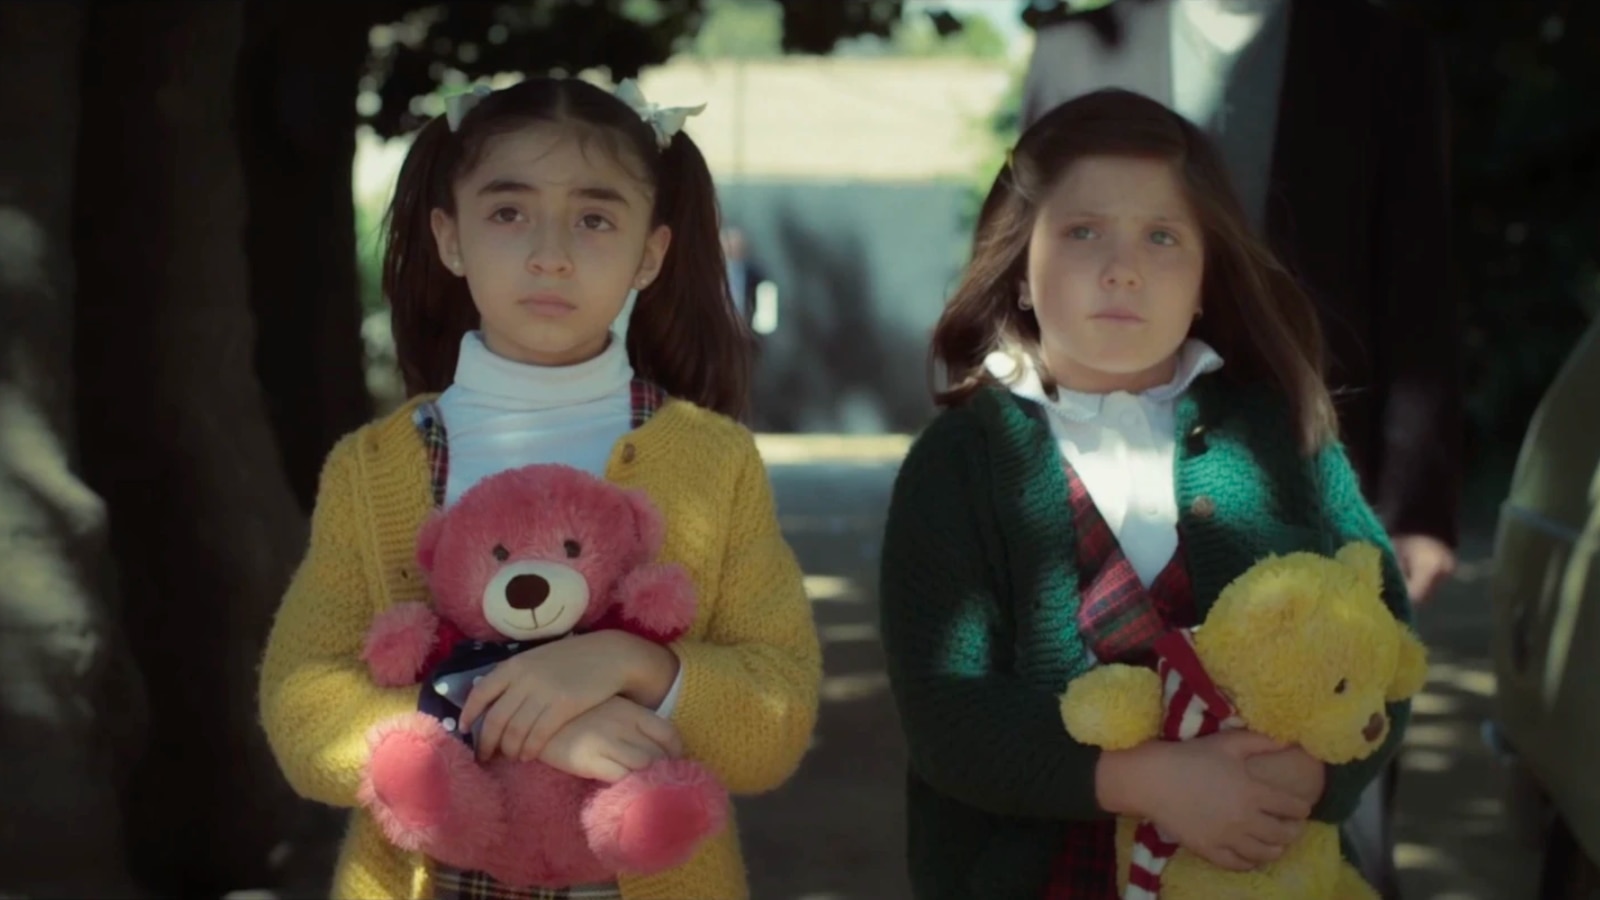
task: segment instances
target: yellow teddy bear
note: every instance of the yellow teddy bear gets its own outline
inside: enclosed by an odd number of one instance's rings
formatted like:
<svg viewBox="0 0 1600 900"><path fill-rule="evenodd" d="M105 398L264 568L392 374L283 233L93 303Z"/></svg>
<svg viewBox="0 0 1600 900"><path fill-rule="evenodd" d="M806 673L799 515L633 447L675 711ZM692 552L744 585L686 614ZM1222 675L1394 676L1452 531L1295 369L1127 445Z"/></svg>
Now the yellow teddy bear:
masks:
<svg viewBox="0 0 1600 900"><path fill-rule="evenodd" d="M1160 662L1157 670L1120 664L1101 665L1072 681L1060 701L1065 728L1078 742L1111 750L1127 749L1153 739L1181 740L1240 726L1302 748L1325 763L1340 764L1370 756L1389 734L1386 705L1420 692L1426 678L1426 651L1419 639L1382 602L1382 557L1377 547L1359 542L1346 545L1332 558L1307 552L1271 557L1258 562L1224 589L1200 628L1168 634L1156 647ZM1314 820L1278 860L1248 872L1226 871L1174 845L1151 823L1124 818L1118 821L1118 883L1124 897L1180 900L1376 900L1377 895L1340 856L1337 829Z"/></svg>

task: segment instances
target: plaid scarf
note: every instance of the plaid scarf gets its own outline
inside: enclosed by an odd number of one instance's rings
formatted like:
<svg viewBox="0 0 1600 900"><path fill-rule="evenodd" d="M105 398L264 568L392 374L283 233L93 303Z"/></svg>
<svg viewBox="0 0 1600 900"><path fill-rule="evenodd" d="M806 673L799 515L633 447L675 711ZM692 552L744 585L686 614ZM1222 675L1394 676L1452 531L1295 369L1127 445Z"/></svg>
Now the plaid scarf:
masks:
<svg viewBox="0 0 1600 900"><path fill-rule="evenodd" d="M1157 640L1172 629L1194 625L1195 611L1182 544L1148 589L1142 583L1076 471L1064 461L1076 531L1080 602L1076 620L1081 634L1100 662L1155 665ZM1047 900L1113 900L1116 896L1116 824L1114 820L1070 823L1065 830L1063 845L1053 863Z"/></svg>

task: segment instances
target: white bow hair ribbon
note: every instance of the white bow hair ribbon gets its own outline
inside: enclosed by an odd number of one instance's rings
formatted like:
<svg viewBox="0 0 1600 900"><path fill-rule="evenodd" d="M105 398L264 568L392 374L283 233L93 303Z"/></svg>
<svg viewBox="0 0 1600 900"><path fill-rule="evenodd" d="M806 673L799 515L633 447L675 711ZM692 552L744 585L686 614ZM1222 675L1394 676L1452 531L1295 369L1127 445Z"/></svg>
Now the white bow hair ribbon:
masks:
<svg viewBox="0 0 1600 900"><path fill-rule="evenodd" d="M448 127L451 132L457 132L466 114L484 98L492 94L492 88L483 84L478 84L465 91L445 98L445 113Z"/></svg>
<svg viewBox="0 0 1600 900"><path fill-rule="evenodd" d="M665 149L671 144L672 139L683 127L688 117L700 114L707 107L704 103L690 107L663 107L646 100L637 82L630 78L618 83L613 94L632 109L645 122L650 125L655 134L658 148Z"/></svg>

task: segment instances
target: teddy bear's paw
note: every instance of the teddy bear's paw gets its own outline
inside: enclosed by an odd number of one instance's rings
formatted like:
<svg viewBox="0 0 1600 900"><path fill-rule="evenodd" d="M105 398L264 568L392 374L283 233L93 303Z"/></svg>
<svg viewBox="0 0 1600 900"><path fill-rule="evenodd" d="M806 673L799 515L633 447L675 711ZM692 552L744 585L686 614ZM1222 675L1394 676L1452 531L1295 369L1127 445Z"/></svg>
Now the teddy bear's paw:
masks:
<svg viewBox="0 0 1600 900"><path fill-rule="evenodd" d="M694 585L686 570L677 565L661 564L643 567L625 576L617 588L617 605L619 614L627 629L647 638L660 642L675 640L687 631L694 618L696 603Z"/></svg>
<svg viewBox="0 0 1600 900"><path fill-rule="evenodd" d="M447 760L440 751L441 740L451 740L438 721L422 713L412 713L376 726L370 736L371 755L358 799L371 810L391 842L403 849L416 851L432 845L435 836L449 818L450 802Z"/></svg>
<svg viewBox="0 0 1600 900"><path fill-rule="evenodd" d="M369 630L362 658L367 664L375 683L386 688L416 684L422 667L437 641L438 618L427 605L419 602L398 603L378 616Z"/></svg>
<svg viewBox="0 0 1600 900"><path fill-rule="evenodd" d="M1145 668L1118 664L1109 664L1094 668L1070 682L1059 703L1063 721L1070 735L1078 742L1111 750L1128 749L1158 736L1162 718L1161 684L1156 672Z"/></svg>
<svg viewBox="0 0 1600 900"><path fill-rule="evenodd" d="M728 800L727 792L700 764L685 760L662 760L596 793L583 810L583 823L596 856L622 873L651 874L685 863L703 840L723 829L726 819Z"/></svg>
<svg viewBox="0 0 1600 900"><path fill-rule="evenodd" d="M400 716L375 726L369 735L370 757L357 800L370 810L390 842L405 850L421 852L452 863L453 846L480 847L493 840L495 827L503 819L501 798L489 775L477 764L470 749L452 735L435 719L421 712Z"/></svg>

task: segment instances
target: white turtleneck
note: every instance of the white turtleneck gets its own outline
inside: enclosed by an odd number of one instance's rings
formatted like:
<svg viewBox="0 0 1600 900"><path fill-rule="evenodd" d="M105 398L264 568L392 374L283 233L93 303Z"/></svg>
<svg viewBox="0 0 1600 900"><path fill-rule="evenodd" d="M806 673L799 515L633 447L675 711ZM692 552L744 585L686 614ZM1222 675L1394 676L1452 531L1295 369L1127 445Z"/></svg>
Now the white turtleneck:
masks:
<svg viewBox="0 0 1600 900"><path fill-rule="evenodd" d="M560 463L603 477L614 445L633 428L632 370L623 341L614 335L604 352L592 360L566 367L541 367L508 360L489 351L479 332L469 332L462 339L453 383L438 397L437 408L445 426L449 449L445 504L450 505L478 481L505 470L533 464ZM669 718L681 689L682 667L657 712Z"/></svg>
<svg viewBox="0 0 1600 900"><path fill-rule="evenodd" d="M562 463L602 476L614 444L632 428L631 382L634 375L622 342L613 339L599 357L567 367L541 367L512 361L491 353L478 332L469 332L462 340L453 384L439 397L438 406L446 426L450 452L445 504L452 504L469 488L485 477L507 469L538 463Z"/></svg>
<svg viewBox="0 0 1600 900"><path fill-rule="evenodd" d="M1048 410L1052 432L1063 454L1079 476L1141 581L1148 587L1176 552L1178 513L1174 480L1175 448L1174 403L1200 375L1219 369L1223 360L1207 343L1191 338L1180 347L1176 373L1170 382L1137 394L1119 391L1106 394L1091 394L1058 389L1056 399L1046 396L1036 370L1024 368L1012 390L1019 396L1038 402Z"/></svg>

